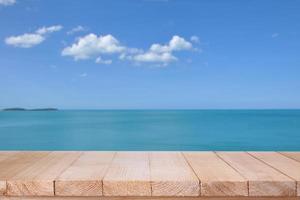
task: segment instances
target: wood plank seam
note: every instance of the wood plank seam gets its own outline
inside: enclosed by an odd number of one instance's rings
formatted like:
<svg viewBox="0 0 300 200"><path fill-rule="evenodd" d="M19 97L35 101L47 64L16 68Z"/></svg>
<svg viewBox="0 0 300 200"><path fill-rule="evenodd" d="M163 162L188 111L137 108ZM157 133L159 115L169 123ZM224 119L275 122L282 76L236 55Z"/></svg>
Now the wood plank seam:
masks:
<svg viewBox="0 0 300 200"><path fill-rule="evenodd" d="M288 166L289 162L294 162L295 166L298 166L298 162L300 165L300 160L296 160L298 157L293 158L288 156L289 154L285 155L284 153L277 152L273 152L273 162L266 158L270 157L261 157L259 153L248 151L250 152L243 152L245 156L249 156L249 159L252 158L254 163L258 162L257 165L253 167L256 174L260 175L260 166L262 169L269 168L269 171L273 171L278 173L282 179L276 179L274 180L280 182L286 178L290 179L290 182L296 184L291 185L290 190L291 191L295 190L297 196L297 190L300 184L296 177L294 177L292 172L298 172L297 168L281 168L281 166ZM199 191L198 196L192 197L181 197L184 199L205 199L224 198L226 199L227 197L219 197L215 196L207 197L203 196L203 190L201 184L204 179L200 178L196 173L197 169L193 163L190 159L190 157L183 152L178 152L178 155L181 155L183 158L181 163L185 163L186 165L185 169L188 169L195 177L194 182L196 186L198 181L199 187ZM223 154L218 152L213 151L212 153L222 161L226 164L222 167L226 167L225 165L237 172L241 177L245 178L244 187L245 195L248 194L249 199L250 189L251 187L250 180L252 180L251 175L250 178L246 175L248 179L239 171L237 171L241 169L239 167L235 168L236 166L232 164L230 160L228 162L226 157L222 158ZM150 198L160 198L164 199L169 198L172 196L166 197L158 196L154 197L153 192L153 182L151 177L152 173L151 162L151 157L149 152L144 158L150 162L144 164L149 167L150 178L149 196L139 197L135 196L131 198L137 198L139 200ZM68 164L71 163L70 165L65 164L65 166L60 168L61 169L56 175L58 178L62 174L71 166L78 161L85 152L79 152L79 156L74 159L69 160ZM57 186L58 182L56 182L56 178L51 179L53 180L49 179L51 184L49 188L52 188L54 194L53 199L60 199L58 198L64 199L65 197L59 197L59 195L56 195ZM108 162L108 166L103 172L103 177L107 174L110 167L111 167L112 163L115 158L117 153L115 152L111 155L112 159ZM5 195L9 191L8 184L11 178L3 178L3 185L5 189ZM23 196L17 197L13 196L0 196L0 200L3 200L7 198L18 198L23 199L23 197L29 199L34 197L27 197ZM122 197L105 197L103 194L98 196L99 200L103 198L113 199L117 200L126 199ZM283 198L300 200L300 197L283 196L281 197L271 197L274 199L279 199ZM14 168L13 163L9 163L2 166L6 174L5 168L6 169ZM98 188L104 190L104 184L103 179L97 178L100 183ZM64 159L56 160L56 162L52 162L53 166L59 163L63 164L65 161ZM43 157L39 157L38 159L32 160L29 162L32 164L39 161L43 159ZM229 200L231 198L236 198L236 200L241 199L247 199L246 195L245 197L228 197ZM181 169L173 176L177 178L177 174L181 172L185 172L185 170ZM26 169L31 166L25 167L21 168L17 170L21 172ZM259 196L253 196L250 198L254 199L258 198L259 200ZM251 172L251 165L243 165L245 166L249 166L248 168ZM54 170L49 170L47 174L51 174ZM169 170L173 170L173 165L170 165ZM139 158L132 157L133 161L134 160ZM282 165L277 165L279 161ZM45 197L40 196L42 200ZM72 198L74 197L66 196L68 198ZM84 197L88 199L93 196L88 197ZM90 167L86 168L91 171ZM161 164L160 166L162 167L165 165ZM36 166L35 170L39 170ZM266 196L265 198L272 198ZM295 156L292 153L291 156ZM278 160L280 158L284 160ZM212 167L211 170L215 170ZM262 172L266 172L263 169ZM176 200L177 197L173 197ZM128 197L128 200L132 199ZM209 166L214 166L213 164ZM39 197L37 195L37 200ZM22 158L24 158L22 154ZM288 169L287 171L284 169ZM34 172L36 171L31 170ZM205 160L207 159L202 159ZM19 179L22 180L24 179ZM51 198L53 197L48 197Z"/></svg>
<svg viewBox="0 0 300 200"><path fill-rule="evenodd" d="M117 154L117 152L115 151L111 160L110 161L110 162L106 170L105 171L101 181L102 195L103 196L104 196L103 191L104 193L104 185L103 180L106 175L107 174L109 169L112 164L112 163L115 158Z"/></svg>
<svg viewBox="0 0 300 200"><path fill-rule="evenodd" d="M56 196L55 183L56 178L59 177L63 172L67 170L68 167L67 167L58 175L56 176L58 177L54 178L53 183L53 188L54 196ZM75 159L73 160L75 161L71 162L72 163L68 166L70 166L76 161L80 158L83 153L82 151L79 156Z"/></svg>
<svg viewBox="0 0 300 200"><path fill-rule="evenodd" d="M56 178L55 179L55 196L59 197L74 196L103 196L103 178L110 166L112 161L116 155L115 151L110 152L106 152L103 154L110 154L106 164L105 157L101 157L101 153L94 151L84 151L73 163ZM73 179L67 175L67 178L61 178L68 173L68 171L71 170L71 173L75 168L75 172L80 164L84 170L78 173L82 174L81 173L97 171L101 169L101 165L100 167L99 164L105 166L101 173L101 178L97 172L95 177L88 173L89 178L87 179L83 176L75 176ZM77 182L80 186L80 190L79 188L75 189L74 186L76 187ZM62 188L69 188L71 191L66 191ZM87 158L94 156L93 160ZM95 169L96 164L99 166ZM86 161L92 165L88 165ZM91 185L92 183L93 187L90 187ZM69 195L68 192L72 192ZM85 159L89 159L85 161ZM91 166L91 168L88 167Z"/></svg>
<svg viewBox="0 0 300 200"><path fill-rule="evenodd" d="M299 151L295 151L291 152L286 151L284 152L278 152L282 155L297 162L298 164L300 161L300 153ZM298 180L297 183L297 195L300 196L300 183Z"/></svg>
<svg viewBox="0 0 300 200"><path fill-rule="evenodd" d="M285 154L281 152L276 152L288 158L300 163L300 161L296 159Z"/></svg>
<svg viewBox="0 0 300 200"><path fill-rule="evenodd" d="M199 196L201 196L201 188L202 190L201 185L201 181L199 177L197 175L195 171L192 167L190 163L188 161L186 157L183 152L180 152L184 159L187 163L190 168L197 178L198 179L199 189L200 187L199 192Z"/></svg>
<svg viewBox="0 0 300 200"><path fill-rule="evenodd" d="M251 152L245 152L247 153L251 156L267 165L275 170L276 170L281 173L293 180L295 181L295 188L296 194L297 196L298 182L295 178L294 178L283 172L275 167L274 167L270 164L261 159L260 159L254 155L251 154ZM291 160L292 160L296 161L295 160L289 157L285 156L285 155L278 152L274 152L277 153L278 153L278 154L283 156Z"/></svg>
<svg viewBox="0 0 300 200"><path fill-rule="evenodd" d="M71 163L69 166L70 166L76 162L83 154L83 152L81 152L79 156L72 162ZM53 182L53 186L54 196L56 196L55 183L56 181L55 180L57 179L54 179ZM58 177L65 172L68 168L67 166L59 175L58 174L56 178Z"/></svg>
<svg viewBox="0 0 300 200"><path fill-rule="evenodd" d="M54 196L54 181L60 172L65 170L69 165L72 162L79 157L82 152L78 151L74 152L60 151L51 151L48 155L41 159L37 162L32 163L30 167L25 170L22 170L10 179L6 181L8 181L8 186L7 191L8 195L13 196Z"/></svg>
<svg viewBox="0 0 300 200"><path fill-rule="evenodd" d="M103 179L103 196L151 196L151 186L149 166L149 152L143 151L122 151L116 153L116 155L112 161L111 165Z"/></svg>
<svg viewBox="0 0 300 200"><path fill-rule="evenodd" d="M46 196L38 197L35 196L31 197L23 197L3 196L5 197L0 197L0 200L300 200L300 198L298 197L91 197L93 196L87 197L80 197L82 196L76 197L56 197L58 196L50 197L44 197Z"/></svg>
<svg viewBox="0 0 300 200"><path fill-rule="evenodd" d="M5 182L5 190L3 194L5 196L7 195L8 189L8 179L6 179ZM34 158L36 159L35 162L37 162L44 158L42 155L40 158ZM24 167L22 167L22 170L26 169L30 167L30 165ZM22 153L23 153L23 151L20 151L16 152L17 153L13 155L16 155ZM12 155L8 157L3 160L4 161L10 159L11 156L14 156ZM47 152L49 151L45 151L47 154L45 156L49 154L50 152L51 151ZM29 153L34 151L27 151ZM1 193L0 196L1 198Z"/></svg>
<svg viewBox="0 0 300 200"><path fill-rule="evenodd" d="M150 186L151 198L153 195L153 183L152 179L151 175L152 177L151 165L150 152L147 153L148 159L148 163L150 178Z"/></svg>
<svg viewBox="0 0 300 200"><path fill-rule="evenodd" d="M179 152L172 152L151 152L150 155L151 175L151 179L153 187L153 191L152 196L160 197L175 196L192 196L196 197L200 196L200 189L199 180L197 176L189 166L182 154Z"/></svg>
<svg viewBox="0 0 300 200"><path fill-rule="evenodd" d="M190 164L196 174L201 182L201 196L206 197L220 197L231 196L229 197L237 196L241 197L244 196L248 196L248 191L247 180L234 170L234 169L221 159L213 152L205 152L201 153L189 152L183 152L186 159Z"/></svg>
<svg viewBox="0 0 300 200"><path fill-rule="evenodd" d="M54 179L53 184L54 197L55 195L56 197L56 188L55 190L56 186L55 188L56 181Z"/></svg>
<svg viewBox="0 0 300 200"><path fill-rule="evenodd" d="M249 190L250 190L249 187L249 181L245 176L232 166L231 166L229 162L228 162L220 156L219 157L218 153L215 151L212 152L223 161L235 171L245 179L247 183L247 194L248 192L247 196L251 196L248 194L250 193Z"/></svg>
<svg viewBox="0 0 300 200"><path fill-rule="evenodd" d="M153 196L153 185L154 181L152 179L152 175L151 164L151 160L150 156L151 152L148 152L148 161L150 162L148 162L150 177L150 183L151 197Z"/></svg>
<svg viewBox="0 0 300 200"><path fill-rule="evenodd" d="M248 152L247 150L245 153L257 160L261 162L270 167L279 173L280 173L289 178L295 182L295 193L297 197L297 181L291 177L282 172L276 168L261 160L256 157Z"/></svg>
<svg viewBox="0 0 300 200"><path fill-rule="evenodd" d="M284 173L271 165L260 159L251 154L252 153L246 152L247 154L261 162L272 168L278 172L293 180L295 183L295 191L297 195L297 181L293 178Z"/></svg>

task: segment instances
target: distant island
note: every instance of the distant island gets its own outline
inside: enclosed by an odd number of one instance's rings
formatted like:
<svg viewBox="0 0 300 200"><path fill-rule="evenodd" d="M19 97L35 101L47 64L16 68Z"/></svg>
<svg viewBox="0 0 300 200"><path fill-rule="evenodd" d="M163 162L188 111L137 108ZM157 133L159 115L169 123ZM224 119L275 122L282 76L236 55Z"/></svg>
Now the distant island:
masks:
<svg viewBox="0 0 300 200"><path fill-rule="evenodd" d="M19 108L15 107L17 108L6 108L1 111L58 111L58 109L56 108L39 108L33 109Z"/></svg>

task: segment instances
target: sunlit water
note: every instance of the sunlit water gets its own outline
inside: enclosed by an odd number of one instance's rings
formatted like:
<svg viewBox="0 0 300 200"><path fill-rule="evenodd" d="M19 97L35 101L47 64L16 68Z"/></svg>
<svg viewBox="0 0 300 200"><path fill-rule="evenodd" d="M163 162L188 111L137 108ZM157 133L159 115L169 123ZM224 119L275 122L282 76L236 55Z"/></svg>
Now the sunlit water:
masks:
<svg viewBox="0 0 300 200"><path fill-rule="evenodd" d="M72 110L74 111L40 112L0 112L0 150L300 150L300 110L151 110L117 110L113 111L93 110Z"/></svg>

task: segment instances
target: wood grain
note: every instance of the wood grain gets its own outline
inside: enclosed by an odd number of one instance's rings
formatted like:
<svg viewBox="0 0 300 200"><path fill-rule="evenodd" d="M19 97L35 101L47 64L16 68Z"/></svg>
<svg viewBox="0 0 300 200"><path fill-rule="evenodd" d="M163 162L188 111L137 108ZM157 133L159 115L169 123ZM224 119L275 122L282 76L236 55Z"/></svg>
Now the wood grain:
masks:
<svg viewBox="0 0 300 200"><path fill-rule="evenodd" d="M272 152L248 152L252 155L280 171L294 180L297 181L297 196L300 196L300 162L298 162L292 159L278 153Z"/></svg>
<svg viewBox="0 0 300 200"><path fill-rule="evenodd" d="M299 162L300 162L300 152L280 152L281 154L293 159Z"/></svg>
<svg viewBox="0 0 300 200"><path fill-rule="evenodd" d="M150 174L149 163L149 156L147 152L117 152L103 180L103 194L106 196L151 196Z"/></svg>
<svg viewBox="0 0 300 200"><path fill-rule="evenodd" d="M22 170L26 169L28 167L34 162L40 159L48 154L50 152L12 152L10 153L6 152L2 153L1 151L1 155L4 154L0 163L0 183L1 187L0 192L1 190L0 195L6 194L7 189L6 186L7 186L6 181L12 177L17 173Z"/></svg>
<svg viewBox="0 0 300 200"><path fill-rule="evenodd" d="M81 156L56 179L55 184L55 194L58 196L103 196L102 185L102 180L110 164L115 153L113 152L84 152Z"/></svg>
<svg viewBox="0 0 300 200"><path fill-rule="evenodd" d="M300 198L294 197L2 197L0 200L300 200Z"/></svg>
<svg viewBox="0 0 300 200"><path fill-rule="evenodd" d="M200 180L201 182L201 196L248 196L248 188L247 181L236 171L226 163L218 157L215 153L211 152L185 152L184 155L191 166Z"/></svg>
<svg viewBox="0 0 300 200"><path fill-rule="evenodd" d="M78 158L81 152L52 152L47 155L41 159L36 162L31 163L30 167L20 171L14 176L7 181L7 194L13 196L35 196L33 195L42 196L54 196L54 182L55 178L59 175L73 162Z"/></svg>
<svg viewBox="0 0 300 200"><path fill-rule="evenodd" d="M236 169L239 173L249 181L249 196L296 196L296 182L288 177L267 165L248 154L244 152L218 152L218 155L224 160L231 166Z"/></svg>
<svg viewBox="0 0 300 200"><path fill-rule="evenodd" d="M2 151L0 151L0 162L6 159L11 156L12 156L18 152ZM1 180L0 178L0 196L4 195L6 191L6 180Z"/></svg>
<svg viewBox="0 0 300 200"><path fill-rule="evenodd" d="M17 151L0 151L0 162L6 159L7 158L12 156L16 154L16 153L20 153Z"/></svg>
<svg viewBox="0 0 300 200"><path fill-rule="evenodd" d="M155 196L200 196L200 189L199 180L190 167L181 153L177 152L150 152L150 165L151 175L152 195Z"/></svg>
<svg viewBox="0 0 300 200"><path fill-rule="evenodd" d="M296 180L299 187L300 171L300 163L297 152L216 152L118 152L114 155L114 152L0 152L0 187L5 196L0 196L0 200L23 200L38 199L42 200L59 199L91 199L114 200L128 199L169 200L216 199L220 200L227 199L239 200L254 199L295 199L300 200L300 196L296 199ZM252 198L247 198L247 182L248 190ZM199 196L202 189L202 196Z"/></svg>
<svg viewBox="0 0 300 200"><path fill-rule="evenodd" d="M0 196L4 195L6 191L6 182L7 181L3 180L1 181L0 182Z"/></svg>

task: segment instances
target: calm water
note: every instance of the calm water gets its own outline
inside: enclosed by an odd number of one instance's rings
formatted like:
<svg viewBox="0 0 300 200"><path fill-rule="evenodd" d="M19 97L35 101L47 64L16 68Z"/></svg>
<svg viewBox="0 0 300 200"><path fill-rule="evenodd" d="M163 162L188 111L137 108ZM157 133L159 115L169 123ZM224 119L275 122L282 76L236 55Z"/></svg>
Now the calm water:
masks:
<svg viewBox="0 0 300 200"><path fill-rule="evenodd" d="M47 112L0 112L0 150L46 150L300 150L300 110L192 110L186 111L180 110L164 111L160 110L154 111L96 111L69 111Z"/></svg>

